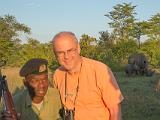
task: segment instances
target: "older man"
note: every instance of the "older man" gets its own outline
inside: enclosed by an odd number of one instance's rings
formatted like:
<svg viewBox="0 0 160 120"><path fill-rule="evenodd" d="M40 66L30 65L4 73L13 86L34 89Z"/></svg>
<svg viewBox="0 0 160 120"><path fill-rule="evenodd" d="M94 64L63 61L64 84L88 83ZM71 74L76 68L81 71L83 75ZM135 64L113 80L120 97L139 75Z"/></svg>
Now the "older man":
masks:
<svg viewBox="0 0 160 120"><path fill-rule="evenodd" d="M115 78L112 72L108 66L98 61L97 61L87 58L80 56L80 46L76 37L73 32L61 32L57 34L56 34L52 41L53 45L53 50L57 58L57 59L61 66L56 70L54 76L54 80L55 86L59 89L61 97L64 107L66 110L75 111L74 119L77 120L121 120L121 103L123 99L123 97L117 83Z"/></svg>

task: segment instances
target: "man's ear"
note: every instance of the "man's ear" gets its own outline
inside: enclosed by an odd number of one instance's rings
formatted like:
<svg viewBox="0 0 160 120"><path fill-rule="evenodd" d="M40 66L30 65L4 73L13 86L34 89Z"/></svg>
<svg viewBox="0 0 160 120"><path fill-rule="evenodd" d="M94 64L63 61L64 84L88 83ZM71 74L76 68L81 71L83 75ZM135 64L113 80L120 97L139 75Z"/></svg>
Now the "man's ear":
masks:
<svg viewBox="0 0 160 120"><path fill-rule="evenodd" d="M26 88L28 85L28 83L25 77L23 80L23 83Z"/></svg>

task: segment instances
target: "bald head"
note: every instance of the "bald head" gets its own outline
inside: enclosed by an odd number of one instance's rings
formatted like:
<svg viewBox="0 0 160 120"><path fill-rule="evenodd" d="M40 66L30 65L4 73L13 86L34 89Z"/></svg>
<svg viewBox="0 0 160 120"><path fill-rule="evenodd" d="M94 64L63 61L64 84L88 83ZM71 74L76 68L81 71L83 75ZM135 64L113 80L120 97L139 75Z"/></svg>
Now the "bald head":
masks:
<svg viewBox="0 0 160 120"><path fill-rule="evenodd" d="M69 49L78 47L79 53L80 51L80 49L78 41L74 33L68 31L64 31L62 32L61 32L55 35L52 41L53 49L54 53L56 51L64 51L69 50Z"/></svg>
<svg viewBox="0 0 160 120"><path fill-rule="evenodd" d="M78 44L78 41L74 33L66 31L62 31L64 32L61 32L55 35L52 41L53 45L58 41L65 40L63 39L67 40L71 40L77 44Z"/></svg>

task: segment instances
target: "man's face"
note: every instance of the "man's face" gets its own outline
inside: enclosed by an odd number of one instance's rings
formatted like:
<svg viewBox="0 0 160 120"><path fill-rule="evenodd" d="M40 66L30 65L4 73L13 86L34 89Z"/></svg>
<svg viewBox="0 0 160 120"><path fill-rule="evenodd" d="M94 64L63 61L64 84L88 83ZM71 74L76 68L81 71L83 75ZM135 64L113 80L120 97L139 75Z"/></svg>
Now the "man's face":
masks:
<svg viewBox="0 0 160 120"><path fill-rule="evenodd" d="M76 68L78 62L80 57L80 49L79 45L74 39L72 36L66 36L68 35L64 36L63 36L56 39L54 43L54 52L56 56L58 61L66 70L71 71Z"/></svg>
<svg viewBox="0 0 160 120"><path fill-rule="evenodd" d="M31 75L27 76L24 82L25 86L28 88L31 98L35 99L38 98L43 99L47 91L48 87L48 74L44 73L45 74L35 75Z"/></svg>

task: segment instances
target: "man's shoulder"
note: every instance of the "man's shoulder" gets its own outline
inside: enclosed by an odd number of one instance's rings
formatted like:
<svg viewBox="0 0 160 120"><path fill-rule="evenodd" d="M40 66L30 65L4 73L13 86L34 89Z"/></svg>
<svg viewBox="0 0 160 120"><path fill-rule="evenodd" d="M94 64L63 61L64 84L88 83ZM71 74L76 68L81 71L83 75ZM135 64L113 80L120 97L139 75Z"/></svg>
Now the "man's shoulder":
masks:
<svg viewBox="0 0 160 120"><path fill-rule="evenodd" d="M55 73L60 72L65 72L67 70L63 69L65 68L61 66L59 67L55 70Z"/></svg>
<svg viewBox="0 0 160 120"><path fill-rule="evenodd" d="M59 92L56 88L52 87L48 87L48 92L51 93L59 94Z"/></svg>
<svg viewBox="0 0 160 120"><path fill-rule="evenodd" d="M84 57L82 57L84 63L90 65L88 66L92 66L96 68L99 67L108 67L108 66L100 61L88 58Z"/></svg>
<svg viewBox="0 0 160 120"><path fill-rule="evenodd" d="M25 89L18 91L13 97L14 99L18 98L22 98L21 97L26 95L27 93L27 89Z"/></svg>
<svg viewBox="0 0 160 120"><path fill-rule="evenodd" d="M27 89L24 89L18 92L18 93L13 96L13 100L15 105L19 104L25 101L26 97L28 93L27 94Z"/></svg>
<svg viewBox="0 0 160 120"><path fill-rule="evenodd" d="M47 92L46 97L51 103L58 102L60 103L60 98L59 91L55 88L49 87ZM54 101L53 102L53 100L54 100Z"/></svg>
<svg viewBox="0 0 160 120"><path fill-rule="evenodd" d="M58 78L62 78L60 77L64 78L62 77L64 76L66 72L64 68L62 67L60 67L56 69L53 75L54 77L58 76Z"/></svg>
<svg viewBox="0 0 160 120"><path fill-rule="evenodd" d="M49 96L55 97L59 97L59 92L56 88L52 87L49 87L47 93Z"/></svg>

